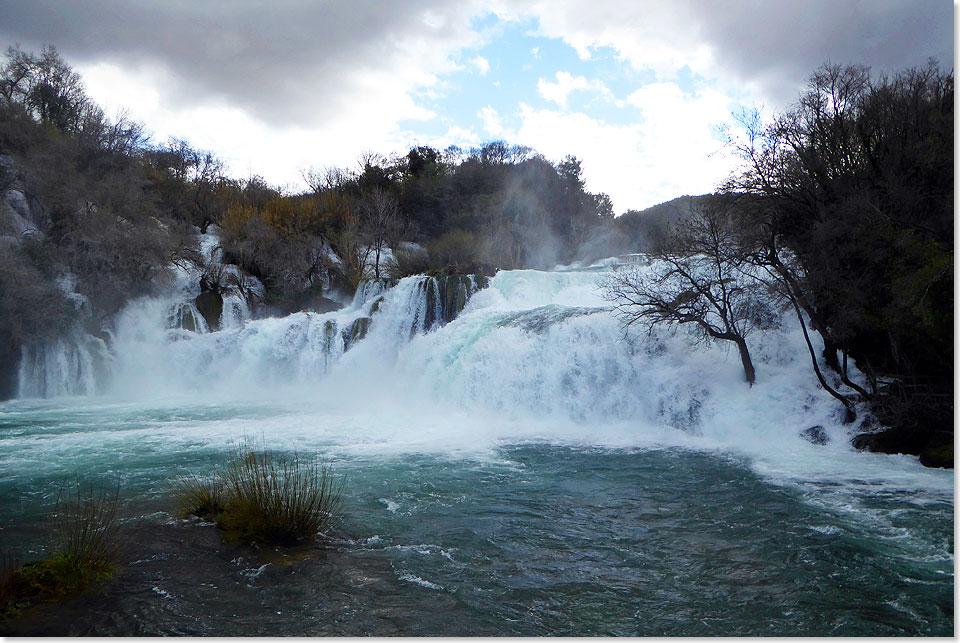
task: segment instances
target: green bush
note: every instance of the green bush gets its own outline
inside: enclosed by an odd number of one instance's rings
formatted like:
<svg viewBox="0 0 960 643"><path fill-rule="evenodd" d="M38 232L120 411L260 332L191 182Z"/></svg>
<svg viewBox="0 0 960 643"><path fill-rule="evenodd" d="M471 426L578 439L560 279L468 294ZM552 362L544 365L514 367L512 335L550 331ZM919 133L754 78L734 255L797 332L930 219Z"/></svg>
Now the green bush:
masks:
<svg viewBox="0 0 960 643"><path fill-rule="evenodd" d="M218 527L226 532L226 541L236 543L263 542L277 544L290 544L311 538L328 530L339 516L344 479L335 477L328 466L308 461L298 453L289 456L243 445L237 448L230 462L210 480L202 480L192 474L181 476L174 486L174 492L183 515L194 515L215 521Z"/></svg>

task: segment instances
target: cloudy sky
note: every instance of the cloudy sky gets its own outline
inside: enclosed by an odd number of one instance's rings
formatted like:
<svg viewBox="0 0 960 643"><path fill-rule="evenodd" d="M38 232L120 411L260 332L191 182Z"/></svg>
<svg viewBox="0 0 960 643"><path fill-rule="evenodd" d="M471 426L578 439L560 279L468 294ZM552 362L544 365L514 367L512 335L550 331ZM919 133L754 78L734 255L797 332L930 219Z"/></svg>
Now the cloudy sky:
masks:
<svg viewBox="0 0 960 643"><path fill-rule="evenodd" d="M111 114L123 109L146 125L158 142L175 135L225 158L234 177L261 175L272 183L301 189L300 170L331 165L354 167L362 152L402 153L412 145L472 147L497 138L529 146L555 161L572 153L582 160L588 189L610 194L617 212L653 205L676 196L710 191L734 166L721 141L720 128L741 108L761 107L767 115L788 107L814 69L826 62L867 64L877 72L921 65L933 56L949 69L953 64L954 7L951 0L500 0L313 1L89 0L3 0L0 4L0 43L37 51L51 43L83 77L89 94Z"/></svg>

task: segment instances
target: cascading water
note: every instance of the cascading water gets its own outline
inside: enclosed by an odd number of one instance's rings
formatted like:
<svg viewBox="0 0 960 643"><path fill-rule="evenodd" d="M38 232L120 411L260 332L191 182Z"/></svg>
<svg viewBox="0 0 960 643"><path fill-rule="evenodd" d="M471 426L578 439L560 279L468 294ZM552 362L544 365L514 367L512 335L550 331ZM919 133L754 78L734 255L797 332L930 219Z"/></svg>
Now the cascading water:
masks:
<svg viewBox="0 0 960 643"><path fill-rule="evenodd" d="M19 370L19 396L24 398L90 395L102 392L103 383L107 376L110 358L107 346L103 340L88 334L75 327L66 336L50 342L22 348Z"/></svg>
<svg viewBox="0 0 960 643"><path fill-rule="evenodd" d="M113 391L137 398L139 391L154 395L159 391L174 393L200 391L206 396L215 394L254 396L266 386L311 392L345 352L371 332L377 339L377 345L393 351L412 336L437 326L456 313L443 308L437 279L429 277L409 277L387 291L384 282L366 282L361 285L352 304L341 310L322 314L302 312L283 317L244 321L241 325L221 326L222 330L211 333L187 333L172 331L161 320L158 309L169 304L146 299L130 306L119 319L113 348L116 358ZM477 287L472 277L457 277L453 299L460 298L462 306Z"/></svg>
<svg viewBox="0 0 960 643"><path fill-rule="evenodd" d="M838 405L818 387L800 331L787 314L780 329L748 338L757 370L757 385L747 387L736 352L721 344L695 346L687 330L625 333L597 288L612 262L579 271L501 271L491 279L411 276L396 283L364 282L348 307L331 313L245 320L205 333L189 303L195 292L133 302L120 316L109 347L112 376L96 383L107 395L45 402L25 399L0 406L0 512L8 529L39 519L35 491L77 471L109 481L119 473L143 523L134 564L107 592L106 607L85 602L59 619L92 634L215 634L810 635L949 634L953 628L953 482L950 472L924 469L913 458L855 452ZM280 448L318 452L347 477L344 522L326 555L284 566L234 552L203 528L170 516L169 483L179 470L210 472L244 435ZM815 425L828 443L814 445L801 435ZM52 625L36 625L20 633L58 633ZM185 538L209 538L196 545L184 547Z"/></svg>

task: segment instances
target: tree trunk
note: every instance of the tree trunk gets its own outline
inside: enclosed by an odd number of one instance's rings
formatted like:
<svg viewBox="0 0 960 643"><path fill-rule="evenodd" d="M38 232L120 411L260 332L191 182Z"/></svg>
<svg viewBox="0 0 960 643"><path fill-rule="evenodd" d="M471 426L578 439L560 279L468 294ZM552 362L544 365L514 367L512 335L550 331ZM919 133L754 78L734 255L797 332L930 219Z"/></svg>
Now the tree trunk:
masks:
<svg viewBox="0 0 960 643"><path fill-rule="evenodd" d="M835 372L840 373L841 367L838 358L838 350L837 346L829 337L826 331L812 324L812 327L819 332L824 342L823 356L826 364Z"/></svg>
<svg viewBox="0 0 960 643"><path fill-rule="evenodd" d="M751 359L746 343L742 338L734 341L735 342L739 351L741 362L744 370L746 382L752 387L755 382L756 375L754 366Z"/></svg>
<svg viewBox="0 0 960 643"><path fill-rule="evenodd" d="M870 396L866 390L850 380L847 374L847 370L848 354L844 348L842 355L843 363L842 361L841 381L845 384L859 393L864 398L869 400Z"/></svg>
<svg viewBox="0 0 960 643"><path fill-rule="evenodd" d="M801 310L796 300L791 300L798 318L808 350L811 358L814 371L822 387L831 395L843 404L845 411L844 424L849 424L856 420L856 414L854 410L851 401L830 386L826 381L818 365L815 352L802 316Z"/></svg>

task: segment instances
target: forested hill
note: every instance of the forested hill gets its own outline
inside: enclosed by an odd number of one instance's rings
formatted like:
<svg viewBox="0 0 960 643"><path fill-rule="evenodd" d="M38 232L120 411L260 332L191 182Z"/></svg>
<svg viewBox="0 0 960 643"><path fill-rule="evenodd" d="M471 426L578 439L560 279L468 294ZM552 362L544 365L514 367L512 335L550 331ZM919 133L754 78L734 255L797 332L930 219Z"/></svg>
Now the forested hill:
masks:
<svg viewBox="0 0 960 643"><path fill-rule="evenodd" d="M584 258L583 252L602 253L603 240L615 236L610 198L585 190L579 161L571 156L553 164L532 149L495 141L474 149L416 147L391 158L366 154L354 169L331 167L305 173L310 187L299 194L286 194L257 177L231 178L218 158L181 140L150 141L142 124L123 119L111 120L85 93L82 80L50 46L37 55L11 46L0 71L0 253L0 350L7 365L16 362L20 344L53 340L81 321L86 331L105 336L112 317L129 299L161 289L170 262L199 262L196 233L218 225L225 256L264 282L267 303L290 309L328 294L352 292L368 264L380 276L397 277L430 270L490 270L521 267L546 268ZM7 369L2 393L11 394L11 369ZM216 288L215 274L206 286Z"/></svg>

